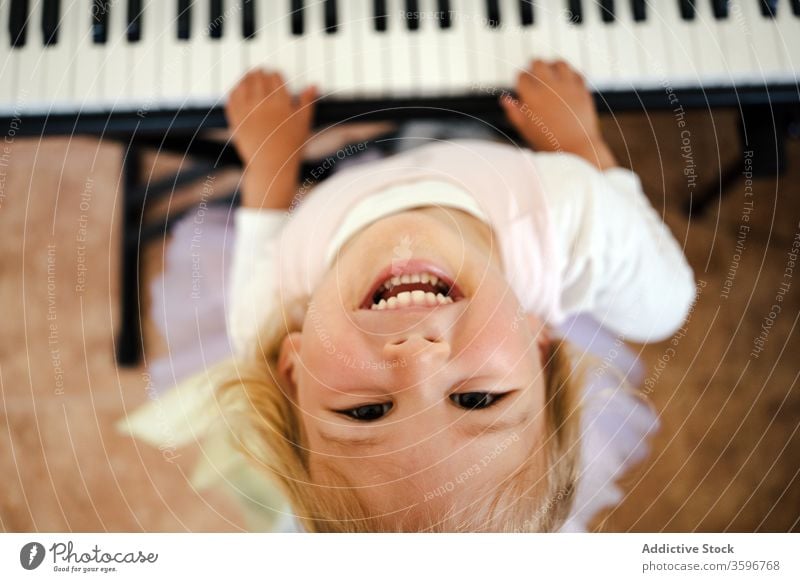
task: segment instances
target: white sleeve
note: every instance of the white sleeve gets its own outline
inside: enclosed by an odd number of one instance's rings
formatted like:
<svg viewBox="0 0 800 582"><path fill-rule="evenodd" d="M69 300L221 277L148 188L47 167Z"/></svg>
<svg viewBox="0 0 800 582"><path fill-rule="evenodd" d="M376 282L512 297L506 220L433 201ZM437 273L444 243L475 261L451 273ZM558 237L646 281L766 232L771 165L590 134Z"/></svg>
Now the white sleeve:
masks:
<svg viewBox="0 0 800 582"><path fill-rule="evenodd" d="M561 303L563 313L589 312L602 324L629 340L639 342L659 341L668 338L680 328L688 313L696 294L694 275L678 243L644 194L638 177L628 169L615 168L602 172L581 158L567 154L540 154L535 155L544 193L555 228L562 281Z"/></svg>
<svg viewBox="0 0 800 582"><path fill-rule="evenodd" d="M236 209L235 220L236 236L232 262L232 271L229 281L227 315L227 327L234 354L241 356L247 353L248 348L256 341L259 327L267 318L271 309L277 308L277 298L274 287L275 250L272 242L278 237L286 219L286 211L280 210L242 208Z"/></svg>

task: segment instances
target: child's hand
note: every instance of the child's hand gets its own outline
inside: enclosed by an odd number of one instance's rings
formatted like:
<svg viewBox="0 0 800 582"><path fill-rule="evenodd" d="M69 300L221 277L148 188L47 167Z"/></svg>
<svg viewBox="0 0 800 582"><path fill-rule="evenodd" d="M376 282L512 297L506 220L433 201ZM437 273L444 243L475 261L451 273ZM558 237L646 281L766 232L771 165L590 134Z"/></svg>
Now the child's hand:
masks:
<svg viewBox="0 0 800 582"><path fill-rule="evenodd" d="M254 70L246 75L231 92L226 107L226 113L234 144L245 166L242 194L244 206L260 208L288 208L297 190L302 150L310 134L316 90L311 86L295 97L289 93L280 73Z"/></svg>
<svg viewBox="0 0 800 582"><path fill-rule="evenodd" d="M508 119L533 149L541 151L563 151L579 155L603 170L615 166L616 162L601 135L597 115L592 98L581 75L564 61L548 62L536 59L526 71L519 73L516 89L517 98L506 94L500 99Z"/></svg>

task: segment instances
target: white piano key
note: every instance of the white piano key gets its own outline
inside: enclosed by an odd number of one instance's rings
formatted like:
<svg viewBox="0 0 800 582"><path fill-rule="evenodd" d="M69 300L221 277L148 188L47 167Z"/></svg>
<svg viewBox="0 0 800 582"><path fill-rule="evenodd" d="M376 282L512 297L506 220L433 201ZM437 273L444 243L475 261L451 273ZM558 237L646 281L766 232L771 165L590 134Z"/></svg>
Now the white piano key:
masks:
<svg viewBox="0 0 800 582"><path fill-rule="evenodd" d="M500 39L499 47L498 64L500 69L499 75L502 82L501 87L510 88L514 86L516 77L521 68L527 66L528 48L527 38L533 26L523 26L520 13L519 0L500 0L501 25L497 31Z"/></svg>
<svg viewBox="0 0 800 582"><path fill-rule="evenodd" d="M418 29L410 33L414 47L414 54L416 58L415 69L418 73L418 92L420 96L442 95L447 93L448 85L446 70L451 58L457 59L458 55L445 55L443 51L445 43L443 36L444 29L440 27L439 20L434 16L438 6L436 0L420 0L419 5L420 16Z"/></svg>
<svg viewBox="0 0 800 582"><path fill-rule="evenodd" d="M190 40L178 38L178 7L177 2L167 2L160 0L153 0L151 9L155 16L154 24L159 48L154 65L156 69L155 88L154 94L158 96L158 100L166 106L175 106L183 103L188 95L189 79L192 73L191 61L193 57ZM200 33L196 30L191 30L195 35ZM199 8L193 6L192 13Z"/></svg>
<svg viewBox="0 0 800 582"><path fill-rule="evenodd" d="M456 5L463 6L462 18L467 29L467 36L468 40L467 53L472 65L472 80L480 92L483 88L500 88L505 86L508 81L502 77L498 66L500 61L498 48L500 41L498 31L489 26L487 16L485 0L464 0Z"/></svg>
<svg viewBox="0 0 800 582"><path fill-rule="evenodd" d="M358 63L361 55L361 48L358 43L360 23L355 19L358 15L354 8L358 2L339 0L337 4L337 13L338 23L336 32L329 34L324 34L323 43L325 47L326 65L326 85L336 98L344 98L354 95L357 87L361 85L361 68Z"/></svg>
<svg viewBox="0 0 800 582"><path fill-rule="evenodd" d="M215 65L219 58L219 39L211 38L211 8L209 0L193 2L191 12L191 35L187 47L190 74L186 84L188 92L186 98L186 103L200 105L207 105L214 102L220 87L219 80L215 74L218 70Z"/></svg>
<svg viewBox="0 0 800 582"><path fill-rule="evenodd" d="M360 71L359 75L360 81L358 86L354 88L354 95L366 98L373 98L386 94L388 82L385 60L388 56L385 52L384 38L386 33L376 31L372 2L349 2L349 11L352 22L351 31L356 37L355 43L359 48L353 66Z"/></svg>
<svg viewBox="0 0 800 582"><path fill-rule="evenodd" d="M631 83L635 86L638 79L642 79L648 87L654 84L661 84L667 80L670 66L668 47L670 41L664 34L664 25L662 16L658 11L661 4L650 2L645 6L646 18L641 21L634 21L632 10L628 9L628 4L623 1L625 15L620 14L620 23L628 23L625 27L633 39L633 45L626 54L621 43L617 47L617 54L624 57L617 60L622 64L625 54L638 55L638 70L630 73Z"/></svg>
<svg viewBox="0 0 800 582"><path fill-rule="evenodd" d="M422 25L419 21L419 14L416 29L410 27L412 19L408 12L408 7L404 0L402 0L395 5L395 12L401 16L397 19L407 38L408 54L412 78L412 84L408 91L408 95L420 97L424 80L420 65L421 61L424 57L421 52L421 48L419 40L419 32ZM418 8L422 7L418 3Z"/></svg>
<svg viewBox="0 0 800 582"><path fill-rule="evenodd" d="M537 3L538 13L544 17L545 22L551 33L556 49L555 58L565 60L590 79L592 73L582 56L582 35L584 27L568 21L570 14L561 1L556 3L549 3L545 6Z"/></svg>
<svg viewBox="0 0 800 582"><path fill-rule="evenodd" d="M613 87L615 83L614 62L617 57L613 52L614 44L609 29L609 25L602 21L601 10L597 0L584 0L583 5L581 31L584 61L584 66L588 69L592 84L599 88L606 88Z"/></svg>
<svg viewBox="0 0 800 582"><path fill-rule="evenodd" d="M533 59L553 60L559 58L558 41L551 23L557 18L553 11L561 13L553 3L548 3L534 2L534 21L532 25L527 27L524 32L525 44L523 59L518 68L526 68Z"/></svg>
<svg viewBox="0 0 800 582"><path fill-rule="evenodd" d="M611 51L612 56L611 69L615 86L620 89L631 89L635 80L646 76L646 68L642 66L642 59L654 59L653 55L643 55L644 48L640 43L642 39L637 33L636 27L638 23L634 21L632 9L629 0L615 2L615 19L612 23L604 24L607 28L609 33L609 40L613 45ZM651 79L658 79L658 75L651 74ZM659 67L663 76L664 64ZM663 46L659 41L658 43L659 48Z"/></svg>
<svg viewBox="0 0 800 582"><path fill-rule="evenodd" d="M118 1L109 3L109 12L107 36L102 64L102 72L104 84L103 97L106 106L117 107L127 102L126 84L131 73L129 58L129 44L126 37L127 19L127 2Z"/></svg>
<svg viewBox="0 0 800 582"><path fill-rule="evenodd" d="M662 18L664 38L668 51L670 67L668 71L669 79L674 86L694 86L700 83L701 70L697 65L696 52L703 49L694 40L693 29L700 26L697 19L689 21L682 19L678 2L648 2L648 14L657 15Z"/></svg>
<svg viewBox="0 0 800 582"><path fill-rule="evenodd" d="M266 69L281 71L290 89L294 92L301 90L305 85L304 71L306 66L306 57L300 49L299 37L292 34L291 29L291 14L289 10L288 2L264 2L258 5L265 11L266 21L270 27L268 31L272 38L271 45L273 49L264 64Z"/></svg>
<svg viewBox="0 0 800 582"><path fill-rule="evenodd" d="M441 52L446 64L443 68L443 76L446 81L446 95L457 95L467 93L473 82L471 65L472 56L469 50L469 38L468 34L469 28L466 23L465 13L457 12L455 3L451 3L450 27L444 29L438 28L437 34L440 39Z"/></svg>
<svg viewBox="0 0 800 582"><path fill-rule="evenodd" d="M218 58L214 66L215 70L212 74L212 78L216 77L218 85L216 96L222 96L235 84L242 75L246 68L247 43L252 42L245 39L243 35L243 10L241 0L224 0L223 7L223 33L222 38L217 40L219 47L217 52Z"/></svg>
<svg viewBox="0 0 800 582"><path fill-rule="evenodd" d="M780 34L775 19L763 16L761 12L760 3L754 0L741 2L742 12L745 16L752 33L743 39L751 48L756 71L753 82L762 83L781 76L781 72L785 70L783 51L779 50Z"/></svg>
<svg viewBox="0 0 800 582"><path fill-rule="evenodd" d="M781 52L786 68L783 77L788 81L797 82L798 74L800 70L800 16L796 16L793 12L791 4L791 0L783 0L779 3L776 18L776 23L778 31L778 38L779 52Z"/></svg>
<svg viewBox="0 0 800 582"><path fill-rule="evenodd" d="M44 91L48 98L53 111L63 111L74 105L71 103L74 94L73 79L74 62L76 58L75 52L77 44L78 25L77 14L78 5L70 1L60 2L60 9L57 39L56 43L43 47L42 66L45 87Z"/></svg>
<svg viewBox="0 0 800 582"><path fill-rule="evenodd" d="M407 27L403 0L387 0L388 11L387 30L383 32L388 65L388 88L392 95L400 97L406 97L414 94L416 82L416 72L414 68L414 62L411 39Z"/></svg>
<svg viewBox="0 0 800 582"><path fill-rule="evenodd" d="M47 109L48 107L44 91L45 86L42 56L43 48L43 41L41 28L42 0L31 0L29 7L29 13L26 28L27 32L25 46L13 50L17 58L16 77L16 101L25 108Z"/></svg>
<svg viewBox="0 0 800 582"><path fill-rule="evenodd" d="M751 53L747 44L744 40L748 33L747 26L742 8L743 2L749 2L753 0L729 0L729 12L728 17L718 21L719 38L729 82L735 82L744 81L752 77L754 70Z"/></svg>
<svg viewBox="0 0 800 582"><path fill-rule="evenodd" d="M275 39L272 28L278 24L268 21L270 14L264 2L255 2L254 10L255 14L255 37L246 43L246 61L241 75L254 68L262 68L268 63L274 50L274 41Z"/></svg>
<svg viewBox="0 0 800 582"><path fill-rule="evenodd" d="M304 27L303 34L295 42L296 50L305 56L305 65L299 72L302 78L301 82L302 86L316 85L321 93L326 93L331 90L329 79L336 72L332 70L332 56L326 52L327 48L325 26L325 2L320 0L315 2L306 2L304 8Z"/></svg>
<svg viewBox="0 0 800 582"><path fill-rule="evenodd" d="M714 16L712 9L711 2L695 2L695 8L696 12L695 25L692 29L696 62L701 72L704 83L710 86L722 86L729 77L724 49L720 41L720 27L719 22Z"/></svg>
<svg viewBox="0 0 800 582"><path fill-rule="evenodd" d="M170 28L171 21L163 22L158 19L160 15L157 9L158 3L173 4L162 0L150 0L143 3L143 10L140 17L141 35L138 41L130 44L129 55L131 73L129 77L126 89L129 93L130 99L137 108L147 107L152 100L157 86L160 81L159 70L163 64L166 56L160 53L161 43L160 35L166 33L165 27Z"/></svg>
<svg viewBox="0 0 800 582"><path fill-rule="evenodd" d="M77 20L78 31L75 58L73 62L74 80L74 97L80 110L89 111L100 110L104 92L103 71L104 54L106 45L94 43L92 30L93 0L76 0Z"/></svg>
<svg viewBox="0 0 800 582"><path fill-rule="evenodd" d="M0 26L2 26L2 34L0 34L0 78L7 81L0 83L0 110L4 113L13 113L16 100L15 84L9 80L16 79L16 65L17 59L16 55L12 54L14 50L10 45L10 40L8 32L8 25L10 14L10 2L7 0L0 1Z"/></svg>
<svg viewBox="0 0 800 582"><path fill-rule="evenodd" d="M321 87L344 99L356 96L392 99L410 95L460 95L483 87L502 88L514 83L514 68L527 66L532 58L566 58L599 86L650 88L665 81L675 86L707 86L788 81L795 79L800 59L800 18L794 15L790 0L779 0L775 19L762 16L758 0L730 0L730 17L715 20L709 0L698 1L695 21L681 19L677 0L648 3L648 20L633 22L629 1L617 0L615 23L603 23L596 0L584 0L584 22L579 26L567 23L564 1L535 3L533 25L521 27L518 0L499 0L501 24L496 30L488 26L485 0L452 0L453 16L450 28L442 29L436 19L424 15L416 31L408 30L405 0L388 1L388 32L376 32L371 0L338 0L338 31L333 34L324 34L324 3L308 0L305 9L306 36L292 36L288 1L256 3L257 38L246 42L242 33L241 0L226 0L223 39L209 38L210 0L199 0L193 5L190 41L177 39L177 0L146 0L141 40L131 44L126 38L127 1L112 1L106 44L93 44L91 29L92 0L62 0L58 43L45 48L41 24L43 0L31 0L26 46L15 50L7 45L9 1L0 0L0 75L8 82L0 84L0 107L13 112L13 103L23 95L27 111L43 112L51 110L136 108L144 102L150 107L176 107L185 103L216 104L251 64L281 70L294 93L316 75ZM437 0L420 0L419 9L429 12L438 9Z"/></svg>

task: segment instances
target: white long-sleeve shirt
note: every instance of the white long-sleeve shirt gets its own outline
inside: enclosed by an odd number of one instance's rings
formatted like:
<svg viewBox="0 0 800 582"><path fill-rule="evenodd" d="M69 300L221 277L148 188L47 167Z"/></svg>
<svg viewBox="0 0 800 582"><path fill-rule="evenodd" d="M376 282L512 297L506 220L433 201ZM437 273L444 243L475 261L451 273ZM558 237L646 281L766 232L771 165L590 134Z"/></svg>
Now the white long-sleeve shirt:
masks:
<svg viewBox="0 0 800 582"><path fill-rule="evenodd" d="M235 353L243 354L256 339L258 328L285 300L309 297L340 245L370 222L402 210L433 204L460 208L487 222L497 234L506 275L523 308L556 325L569 315L585 311L625 339L638 342L659 341L671 336L681 325L696 295L693 273L675 239L643 193L638 177L627 169L615 168L602 172L575 155L560 153L537 153L487 141L457 140L424 146L396 156L344 170L317 186L294 212L241 208L236 211L236 242L227 305L228 329ZM296 322L301 322L303 313L296 313Z"/></svg>

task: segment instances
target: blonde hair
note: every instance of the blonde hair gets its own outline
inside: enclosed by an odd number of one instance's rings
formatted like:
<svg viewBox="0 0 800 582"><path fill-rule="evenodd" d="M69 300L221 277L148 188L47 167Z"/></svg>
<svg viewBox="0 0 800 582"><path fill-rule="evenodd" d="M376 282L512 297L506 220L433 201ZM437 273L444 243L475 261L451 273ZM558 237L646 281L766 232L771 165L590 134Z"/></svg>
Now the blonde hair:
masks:
<svg viewBox="0 0 800 582"><path fill-rule="evenodd" d="M315 483L310 474L308 448L297 408L277 371L277 360L281 342L289 330L282 334L268 331L270 327L264 326L259 344L248 357L234 363L216 390L237 448L277 482L306 531L315 532L361 532L406 529L395 525L388 527L373 515L347 483ZM460 521L450 520L412 529L422 531L490 531L545 532L557 530L569 513L577 479L580 449L579 402L585 367L575 365L572 346L564 339L554 339L544 363L546 412L545 423L545 457L547 465L544 477L534 455L505 479L494 499L484 511L469 510L470 518Z"/></svg>

